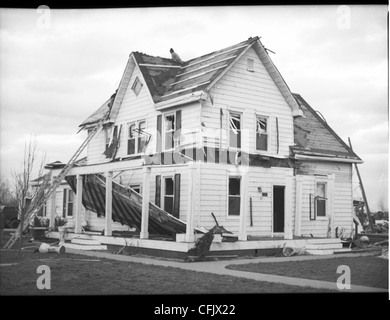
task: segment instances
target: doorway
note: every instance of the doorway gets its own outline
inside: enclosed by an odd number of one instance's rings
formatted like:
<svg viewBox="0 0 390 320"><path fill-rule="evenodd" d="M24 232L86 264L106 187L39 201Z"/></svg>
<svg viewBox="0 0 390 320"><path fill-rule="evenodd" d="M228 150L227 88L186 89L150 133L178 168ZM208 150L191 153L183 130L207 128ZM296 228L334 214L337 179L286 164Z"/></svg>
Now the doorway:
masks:
<svg viewBox="0 0 390 320"><path fill-rule="evenodd" d="M285 205L285 186L279 186L275 185L274 187L273 185L273 232L276 233L283 233L284 231L284 223L285 209L284 211Z"/></svg>

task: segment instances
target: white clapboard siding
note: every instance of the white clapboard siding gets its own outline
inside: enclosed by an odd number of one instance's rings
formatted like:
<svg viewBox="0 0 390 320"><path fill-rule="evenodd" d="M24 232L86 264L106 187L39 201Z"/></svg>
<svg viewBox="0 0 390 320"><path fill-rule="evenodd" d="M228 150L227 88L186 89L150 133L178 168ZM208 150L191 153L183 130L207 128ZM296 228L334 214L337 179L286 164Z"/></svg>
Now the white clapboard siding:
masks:
<svg viewBox="0 0 390 320"><path fill-rule="evenodd" d="M215 87L210 91L213 98L213 104L209 103L205 104L202 109L202 121L211 128L220 129L220 108L224 110L223 122L222 147L227 148L228 110L242 112L242 126L247 132L248 141L243 141L243 145L246 143L249 147L249 152L255 152L256 144L256 114L269 117L269 133L271 137L269 151L270 154L277 154L277 133L276 118L278 118L279 144L279 150L278 154L286 156L289 154L289 146L293 145L293 118L290 108L253 49L249 49L240 60L236 62L233 66L217 83ZM246 70L246 62L247 58L254 59L254 72L250 72Z"/></svg>
<svg viewBox="0 0 390 320"><path fill-rule="evenodd" d="M352 192L352 181L351 177L352 173L352 164L316 162L304 162L300 167L299 173L305 173L304 177L302 189L301 233L304 235L312 234L315 236L326 236L328 228L328 219L321 220L319 219L310 221L309 214L310 209L309 204L309 194L315 194L315 176L309 176L308 174L312 175L317 174L328 175L333 174L335 175L333 203L333 224L334 228L338 226L345 229L349 233L351 232L352 224L352 205L353 201ZM335 234L333 228L331 235L333 238ZM312 204L312 213L314 213L314 208Z"/></svg>
<svg viewBox="0 0 390 320"><path fill-rule="evenodd" d="M246 220L246 226L248 235L259 236L270 236L272 232L273 213L272 208L272 197L273 185L286 185L286 174L292 169L280 168L272 168L250 167L250 173L248 173L247 186L248 191L246 201L248 202ZM227 217L228 203L228 175L237 175L237 167L232 165L210 164L202 164L201 168L200 189L201 200L200 201L200 216L197 221L198 225L208 228L211 228L216 224L211 214L212 211L217 219L219 224L224 226L228 230L237 234L239 231L239 217ZM253 226L250 226L250 209L249 202L252 197L252 210ZM262 192L269 195L261 197L258 191L258 187L262 187ZM291 209L294 211L295 203L295 194L293 191L292 195L293 201Z"/></svg>

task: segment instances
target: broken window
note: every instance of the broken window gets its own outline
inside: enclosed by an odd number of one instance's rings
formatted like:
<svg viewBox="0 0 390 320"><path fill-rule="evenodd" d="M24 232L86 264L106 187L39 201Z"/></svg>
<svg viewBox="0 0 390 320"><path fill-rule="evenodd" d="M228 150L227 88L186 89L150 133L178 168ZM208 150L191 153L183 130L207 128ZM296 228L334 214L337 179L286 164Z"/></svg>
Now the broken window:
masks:
<svg viewBox="0 0 390 320"><path fill-rule="evenodd" d="M247 71L255 72L254 71L254 59L252 59L248 58L247 61Z"/></svg>
<svg viewBox="0 0 390 320"><path fill-rule="evenodd" d="M112 137L112 126L111 126L104 128L105 138L105 149L106 151L108 147Z"/></svg>
<svg viewBox="0 0 390 320"><path fill-rule="evenodd" d="M144 134L146 127L146 122L144 121L140 121L138 124L138 130L139 128L138 137L138 153L139 153L143 152L147 142L147 135Z"/></svg>
<svg viewBox="0 0 390 320"><path fill-rule="evenodd" d="M241 115L238 113L229 113L229 146L233 148L241 148Z"/></svg>
<svg viewBox="0 0 390 320"><path fill-rule="evenodd" d="M131 190L132 189L139 194L143 194L141 193L142 189L141 191L141 185L137 184L138 185L130 185Z"/></svg>
<svg viewBox="0 0 390 320"><path fill-rule="evenodd" d="M136 154L144 152L144 149L147 144L148 140L148 135L145 131L146 127L146 121L144 120L139 120L141 121L130 123L128 126L128 141L127 154L130 155Z"/></svg>
<svg viewBox="0 0 390 320"><path fill-rule="evenodd" d="M268 117L258 116L256 118L256 150L268 150Z"/></svg>
<svg viewBox="0 0 390 320"><path fill-rule="evenodd" d="M174 182L172 177L165 177L164 180L164 210L169 213L172 214L173 214L174 201Z"/></svg>
<svg viewBox="0 0 390 320"><path fill-rule="evenodd" d="M228 215L231 216L239 216L240 214L240 178L238 177L229 177L229 181L228 210Z"/></svg>
<svg viewBox="0 0 390 320"><path fill-rule="evenodd" d="M326 183L324 182L317 182L316 187L315 207L316 209L316 216L321 217L325 217L326 215L326 199L327 201L326 194Z"/></svg>
<svg viewBox="0 0 390 320"><path fill-rule="evenodd" d="M169 150L174 148L174 143L175 123L175 114L168 114L163 118L165 119L164 132L164 137L165 141L164 144L165 150Z"/></svg>
<svg viewBox="0 0 390 320"><path fill-rule="evenodd" d="M128 152L126 153L130 154L128 155L135 154L136 146L136 137L135 139L136 134L135 131L136 125L137 124L133 123L129 125L128 130Z"/></svg>
<svg viewBox="0 0 390 320"><path fill-rule="evenodd" d="M138 77L137 76L133 84L131 89L133 90L136 95L138 95L143 86Z"/></svg>

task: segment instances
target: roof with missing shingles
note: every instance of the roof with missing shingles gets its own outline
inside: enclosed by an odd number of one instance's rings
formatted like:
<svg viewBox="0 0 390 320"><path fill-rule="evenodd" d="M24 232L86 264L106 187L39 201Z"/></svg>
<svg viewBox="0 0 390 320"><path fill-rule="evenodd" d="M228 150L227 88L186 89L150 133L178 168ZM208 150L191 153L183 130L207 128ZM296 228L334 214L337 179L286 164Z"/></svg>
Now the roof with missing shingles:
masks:
<svg viewBox="0 0 390 320"><path fill-rule="evenodd" d="M294 118L294 141L295 145L291 148L294 154L313 155L320 155L332 157L346 158L348 159L361 160L351 149L333 130L305 100L298 94L293 94L293 95L300 105L304 115L304 117Z"/></svg>
<svg viewBox="0 0 390 320"><path fill-rule="evenodd" d="M196 91L203 90L227 68L232 64L235 60L248 46L259 38L255 37L234 45L187 61L182 64L177 63L170 59L158 57L154 57L137 52L133 52L135 58L139 66L153 99L155 103L169 100ZM161 67L161 65L165 65L173 67Z"/></svg>
<svg viewBox="0 0 390 320"><path fill-rule="evenodd" d="M232 65L237 57L250 45L259 39L259 37L251 37L244 41L239 43L225 48L187 61L182 64L176 63L173 59L152 56L139 52L133 52L131 53L139 68L154 102L156 103L169 100L175 98L197 91L203 90L206 88L228 68ZM96 123L109 109L114 101L110 98L95 112L80 124L80 126Z"/></svg>

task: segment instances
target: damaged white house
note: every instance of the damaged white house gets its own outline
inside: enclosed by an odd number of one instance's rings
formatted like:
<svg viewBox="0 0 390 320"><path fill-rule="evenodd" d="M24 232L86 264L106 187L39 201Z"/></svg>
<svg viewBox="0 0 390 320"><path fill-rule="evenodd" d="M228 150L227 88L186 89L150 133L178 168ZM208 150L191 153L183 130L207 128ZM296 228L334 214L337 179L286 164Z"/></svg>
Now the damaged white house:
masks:
<svg viewBox="0 0 390 320"><path fill-rule="evenodd" d="M96 239L102 243L121 246L130 243L147 250L185 253L193 245L197 233L215 227L214 215L219 224L232 233L229 237L223 234L222 241L213 243L211 248L214 252L266 250L290 241L306 246L318 243L340 243L335 229L351 232L353 227L352 164L363 162L298 93L293 95L257 36L221 50L179 63L169 58L156 57L138 52L131 52L117 91L94 113L81 123L80 127L89 133L106 116L103 127L87 145L87 157L74 165L61 185L46 206L45 212L53 226L55 215L62 215L72 222L74 229L66 236ZM48 165L54 177L64 167L60 162Z"/></svg>

